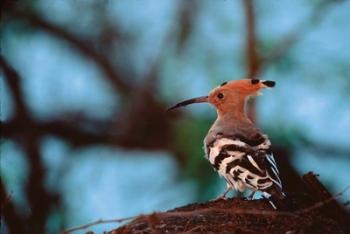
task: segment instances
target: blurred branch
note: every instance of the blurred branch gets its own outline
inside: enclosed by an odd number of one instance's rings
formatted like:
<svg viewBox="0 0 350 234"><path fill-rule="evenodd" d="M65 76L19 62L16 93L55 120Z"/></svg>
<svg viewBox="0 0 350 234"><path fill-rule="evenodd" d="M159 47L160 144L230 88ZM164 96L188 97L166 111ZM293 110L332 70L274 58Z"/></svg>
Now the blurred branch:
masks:
<svg viewBox="0 0 350 234"><path fill-rule="evenodd" d="M35 133L26 135L25 142L22 144L27 155L30 167L28 178L25 191L30 205L31 211L31 215L29 216L28 223L29 228L32 233L44 234L45 232L47 219L49 215L54 204L58 202L58 197L54 195L45 188L45 183L46 171L41 159L39 148L38 136Z"/></svg>
<svg viewBox="0 0 350 234"><path fill-rule="evenodd" d="M253 0L242 0L245 12L246 24L246 52L247 74L247 78L255 78L259 72L260 68L260 61L259 56L257 50L257 41L255 29L256 24L255 21L255 15L253 3Z"/></svg>
<svg viewBox="0 0 350 234"><path fill-rule="evenodd" d="M198 1L196 0L187 1L189 0L183 0L178 4L180 5L179 10L179 21L180 19L179 26L179 35L178 50L179 52L183 50L193 30L193 26L195 17L198 10Z"/></svg>
<svg viewBox="0 0 350 234"><path fill-rule="evenodd" d="M110 145L128 148L133 148L156 149L168 147L169 137L169 128L168 119L164 117L164 107L162 103L156 101L151 90L134 95L129 101L126 109L120 117L119 122L107 123L108 127L103 123L84 119L84 121L80 118L71 123L67 123L67 121L56 120L44 122L40 122L29 118L29 114L21 92L19 83L20 77L1 56L0 58L0 64L4 71L6 79L15 98L15 107L20 111L16 113L14 118L2 124L2 131L3 137L22 140L25 135L34 132L39 136L54 135L59 137L67 141L72 145L77 147L98 144ZM95 131L88 131L83 129L87 126L94 126ZM149 76L156 76L153 70ZM148 105L144 105L144 100L148 100ZM144 116L140 120L139 116ZM151 134L150 129L154 129ZM138 135L133 133L138 131Z"/></svg>
<svg viewBox="0 0 350 234"><path fill-rule="evenodd" d="M78 126L78 122L72 123L74 124L69 124L63 121L37 122L33 121L32 126L33 129L29 128L28 127L26 122L21 120L16 120L14 119L7 122L3 123L3 136L6 138L11 138L16 139L21 138L24 133L30 133L34 128L37 134L43 136L48 135L52 135L57 136L66 140L75 146L84 146L88 145L101 143L106 144L111 141L112 136L105 133L103 134L84 131L75 126Z"/></svg>
<svg viewBox="0 0 350 234"><path fill-rule="evenodd" d="M128 102L123 102L123 107L124 111L119 115L118 125L111 126L107 131L99 131L100 125L93 122L73 122L79 126L85 124L99 130L96 132L90 132L73 125L65 124L61 121L53 121L45 123L35 122L30 126L26 126L26 131L32 128L44 135L50 134L57 135L67 140L74 145L80 146L98 143L121 146L131 148L146 148L151 149L168 147L170 133L166 136L170 129L167 118L164 118L164 104L157 100L155 93L157 88L156 84L158 67L162 57L162 53L156 58L144 80L146 81L139 87L135 84L134 93L129 93L131 90L131 85L127 85L120 75L115 71L107 58L97 52L90 46L73 34L68 32L60 27L49 22L34 13L30 13L10 8L7 13L14 21L18 18L30 24L35 28L41 29L69 42L83 54L95 60L105 73L116 89L128 96ZM20 120L10 120L4 126L4 131L6 136L21 137L21 129L17 126L25 126L24 122ZM118 128L116 134L111 132L111 127L114 129ZM144 100L148 100L146 106ZM143 115L143 118L138 118ZM133 133L138 132L138 134Z"/></svg>
<svg viewBox="0 0 350 234"><path fill-rule="evenodd" d="M19 75L5 60L1 55L0 58L0 64L13 95L16 106L16 111L14 119L16 121L20 121L24 123L18 133L20 137L19 142L27 154L27 157L29 169L29 173L25 191L26 191L27 196L31 210L31 214L27 223L30 231L36 233L40 234L45 232L46 220L47 218L53 203L57 200L56 197L46 190L44 181L46 173L40 156L38 143L39 141L39 137L36 131L35 127L30 119L28 109L24 103L24 99L20 90L21 85L20 84L21 79ZM27 233L25 232L17 232L18 228L17 225L11 225L10 228L14 228L9 232L20 233ZM5 124L1 123L2 131L3 137L5 137L6 129ZM14 219L13 212L9 214L9 220ZM16 221L20 222L22 218L16 218ZM24 131L24 129L29 129L32 131Z"/></svg>
<svg viewBox="0 0 350 234"><path fill-rule="evenodd" d="M246 42L246 52L245 52L247 68L246 67L247 72L246 77L253 79L257 78L259 71L260 73L261 62L257 50L257 41L255 29L256 22L255 21L255 14L254 9L253 0L242 0L244 9L245 10L246 34L245 38ZM251 100L248 105L248 115L251 120L256 123L257 122L256 105L256 100Z"/></svg>
<svg viewBox="0 0 350 234"><path fill-rule="evenodd" d="M166 147L163 140L160 139L157 141L153 138L155 134L149 135L149 139L145 139L139 134L133 134L136 136L129 136L133 133L126 130L118 131L117 127L122 125L116 122L114 127L111 123L108 130L105 129L106 124L102 122L95 122L91 121L83 122L81 120L77 120L69 123L69 122L61 120L57 120L42 122L33 121L31 126L28 126L25 121L17 120L13 120L2 123L3 135L4 138L10 138L20 140L24 134L34 131L42 137L47 136L55 136L62 139L74 147L84 147L94 145L107 145L115 147L126 148L160 149ZM94 126L95 131L90 131L85 129L86 126Z"/></svg>
<svg viewBox="0 0 350 234"><path fill-rule="evenodd" d="M273 50L266 55L260 55L257 50L258 44L258 40L255 32L256 28L254 5L254 0L242 0L243 5L245 12L246 30L246 34L245 38L246 42L246 48L247 78L258 78L258 76L261 72L264 67L269 64L285 55L306 33L309 28L313 25L320 23L323 16L325 16L327 11L334 5L346 1L344 0L324 0L319 3L315 8L310 16L306 20L293 30L289 33L275 46ZM248 106L248 115L253 122L257 123L256 106L256 100L252 100Z"/></svg>
<svg viewBox="0 0 350 234"><path fill-rule="evenodd" d="M106 57L94 50L92 45L88 44L79 38L75 35L67 31L62 28L47 21L38 15L32 12L24 12L11 8L7 8L7 13L12 17L18 17L16 19L20 19L37 29L40 29L52 34L70 43L79 51L84 55L94 60L100 67L109 81L116 90L123 94L129 93L130 89L129 85L125 81L121 76L113 67Z"/></svg>
<svg viewBox="0 0 350 234"><path fill-rule="evenodd" d="M10 90L12 91L12 95L16 104L15 106L17 115L16 117L20 117L25 119L25 121L28 121L29 117L27 107L24 101L24 98L21 91L20 82L20 78L18 74L7 62L0 54L0 66L2 69L4 73L4 77L9 86Z"/></svg>
<svg viewBox="0 0 350 234"><path fill-rule="evenodd" d="M295 44L303 38L310 28L311 26L316 25L321 23L321 22L327 14L327 13L331 8L333 6L340 3L345 2L345 0L323 0L315 7L310 15L303 22L298 25L290 32L285 35L274 47L270 52L263 56L262 61L264 65L271 63L279 59L285 55Z"/></svg>
<svg viewBox="0 0 350 234"><path fill-rule="evenodd" d="M4 74L4 78L8 84L12 92L12 95L15 103L16 111L15 119L22 118L24 122L28 122L29 119L28 112L26 105L25 105L20 86L20 78L18 74L7 62L0 54L0 66ZM4 207L1 207L1 215L5 218L8 229L10 233L26 233L25 228L25 219L21 215L16 212L13 202L10 199ZM0 188L1 194L1 202L8 196L4 185L2 179ZM2 140L4 136L4 127L2 122L0 131L1 135Z"/></svg>
<svg viewBox="0 0 350 234"><path fill-rule="evenodd" d="M15 207L11 199L8 199L9 197L8 193L7 193L4 185L2 179L0 182L0 186L1 206L1 224L4 220L6 224L9 231L9 233L17 234L18 233L26 233L25 228L25 221L22 216L17 213L15 209Z"/></svg>

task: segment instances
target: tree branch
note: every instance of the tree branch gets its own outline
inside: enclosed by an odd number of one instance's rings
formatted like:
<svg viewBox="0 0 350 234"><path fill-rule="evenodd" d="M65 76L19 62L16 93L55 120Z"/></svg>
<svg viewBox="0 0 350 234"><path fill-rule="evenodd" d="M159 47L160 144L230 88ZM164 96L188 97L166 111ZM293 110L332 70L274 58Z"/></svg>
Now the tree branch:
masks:
<svg viewBox="0 0 350 234"><path fill-rule="evenodd" d="M329 11L331 7L335 5L346 1L344 0L324 0L318 4L313 11L305 21L299 24L292 30L283 37L273 48L270 52L263 56L262 61L264 66L265 66L281 58L299 41L305 36L308 30L311 26L322 23L322 17L327 16L327 11Z"/></svg>
<svg viewBox="0 0 350 234"><path fill-rule="evenodd" d="M254 9L253 0L242 0L245 12L246 32L245 41L246 39L246 52L245 52L247 68L246 67L247 73L247 78L254 79L258 79L257 77L260 71L261 62L257 50L257 42L255 28L256 25L255 20L255 14ZM256 105L256 100L251 100L248 106L248 115L251 120L255 123L257 122Z"/></svg>
<svg viewBox="0 0 350 234"><path fill-rule="evenodd" d="M12 200L8 199L8 193L7 193L4 185L2 180L0 181L0 185L1 207L1 222L5 221L6 224L10 233L16 234L17 233L26 233L25 226L25 221L21 215L17 213L17 212L13 203Z"/></svg>
<svg viewBox="0 0 350 234"><path fill-rule="evenodd" d="M44 233L45 226L47 217L52 205L58 198L44 188L45 170L41 160L38 143L39 141L39 136L32 121L29 116L29 112L24 101L20 87L20 75L6 62L4 58L0 56L0 65L2 68L15 100L16 108L16 112L14 117L14 121L20 121L24 123L23 128L18 132L20 137L18 142L19 142L27 154L27 158L29 167L29 173L26 186L26 192L31 210L31 214L27 222L23 223L23 218L18 216L15 221L23 225L23 231L27 228L31 231L39 234ZM1 123L2 137L5 137L5 133L13 133ZM17 233L18 227L14 223L10 223L10 232L14 232ZM8 215L10 222L15 219L14 212L10 212ZM25 131L22 129L30 129L32 131ZM26 233L25 231L18 233Z"/></svg>
<svg viewBox="0 0 350 234"><path fill-rule="evenodd" d="M61 234L66 234L74 232L80 230L84 230L92 226L99 225L99 224L112 223L120 223L136 218L135 215L134 217L130 217L126 218L117 219L103 220L101 219L87 224L75 227L67 229L61 232Z"/></svg>
<svg viewBox="0 0 350 234"><path fill-rule="evenodd" d="M92 45L88 44L73 34L56 25L53 24L45 20L38 15L32 12L23 12L15 9L9 8L5 8L9 11L6 12L12 17L16 17L26 22L34 28L43 30L49 33L54 35L58 38L65 40L71 44L79 51L84 55L94 60L99 66L102 70L108 80L116 90L123 94L128 94L130 90L129 86L124 80L119 73L118 74L106 57L100 54L95 50L94 50Z"/></svg>
<svg viewBox="0 0 350 234"><path fill-rule="evenodd" d="M257 41L255 29L256 24L255 21L255 15L253 3L253 0L242 0L245 12L246 30L246 52L247 74L247 78L254 78L258 75L260 68L260 61L259 56L257 50Z"/></svg>
<svg viewBox="0 0 350 234"><path fill-rule="evenodd" d="M16 113L16 117L20 117L19 116L27 121L28 121L29 117L29 112L26 105L24 101L24 97L23 97L20 85L20 78L18 74L7 62L1 54L0 57L0 66L2 69L4 73L4 77L12 93L13 98L15 103Z"/></svg>

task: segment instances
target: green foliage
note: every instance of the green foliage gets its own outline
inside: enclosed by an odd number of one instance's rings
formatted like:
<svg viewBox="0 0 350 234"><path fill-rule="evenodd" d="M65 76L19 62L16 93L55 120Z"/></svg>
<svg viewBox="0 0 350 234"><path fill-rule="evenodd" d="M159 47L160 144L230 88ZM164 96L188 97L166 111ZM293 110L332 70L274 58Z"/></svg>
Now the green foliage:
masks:
<svg viewBox="0 0 350 234"><path fill-rule="evenodd" d="M264 128L268 134L272 142L276 145L278 145L289 150L292 150L298 147L303 141L305 137L305 133L297 126L288 125L288 126L284 125L281 123L276 123L269 125Z"/></svg>
<svg viewBox="0 0 350 234"><path fill-rule="evenodd" d="M203 146L203 140L213 120L206 118L195 119L191 118L181 118L175 125L175 137L176 141L175 146L177 150L178 148L180 154L185 156L185 163L182 176L195 180L199 187L198 196L200 200L203 200L214 197L214 188L218 181L219 180L217 174L213 170L212 166L210 165L205 157Z"/></svg>

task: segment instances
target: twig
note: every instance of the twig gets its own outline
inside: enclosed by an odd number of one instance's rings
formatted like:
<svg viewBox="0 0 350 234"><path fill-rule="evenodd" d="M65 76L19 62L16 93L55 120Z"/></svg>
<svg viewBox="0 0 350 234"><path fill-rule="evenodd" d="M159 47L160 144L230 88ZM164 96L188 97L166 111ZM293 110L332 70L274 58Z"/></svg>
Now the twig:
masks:
<svg viewBox="0 0 350 234"><path fill-rule="evenodd" d="M190 223L191 220L192 222L192 218L189 218L187 221L183 231L182 234L189 233L187 232L192 230L187 230L188 227Z"/></svg>
<svg viewBox="0 0 350 234"><path fill-rule="evenodd" d="M188 234L192 233L196 230L198 229L202 229L203 227L203 225L198 225L200 226L197 226L189 230L182 233L183 234Z"/></svg>
<svg viewBox="0 0 350 234"><path fill-rule="evenodd" d="M290 212L278 211L256 210L235 209L233 211L230 207L230 209L218 208L204 208L204 209L189 211L177 211L158 214L163 218L178 216L185 217L190 217L196 215L201 215L205 213L214 212L223 212L227 214L232 214L253 215L274 216L296 216L296 215Z"/></svg>
<svg viewBox="0 0 350 234"><path fill-rule="evenodd" d="M5 59L4 57L0 55L0 66L4 73L4 77L11 90L12 94L14 98L16 111L16 117L19 116L27 121L28 121L29 116L29 112L27 107L25 103L20 84L21 79L19 75L13 68Z"/></svg>
<svg viewBox="0 0 350 234"><path fill-rule="evenodd" d="M101 219L84 225L71 228L65 230L60 233L62 234L66 234L80 230L83 230L92 226L93 226L106 223L119 223L127 221L133 219L135 219L141 216L134 216L132 217L117 219L103 220Z"/></svg>

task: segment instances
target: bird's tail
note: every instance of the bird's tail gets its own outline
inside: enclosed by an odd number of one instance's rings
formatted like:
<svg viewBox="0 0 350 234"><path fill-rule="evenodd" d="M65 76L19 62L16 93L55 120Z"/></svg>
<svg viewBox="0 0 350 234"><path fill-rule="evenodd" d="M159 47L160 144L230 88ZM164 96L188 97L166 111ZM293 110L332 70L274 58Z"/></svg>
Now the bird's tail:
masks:
<svg viewBox="0 0 350 234"><path fill-rule="evenodd" d="M271 189L271 190L263 192L263 198L264 196L268 200L271 205L275 210L284 211L289 211L293 209L292 205L290 201L284 192L274 189Z"/></svg>

